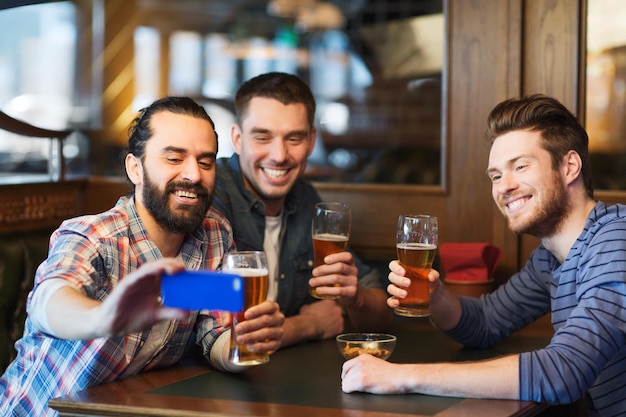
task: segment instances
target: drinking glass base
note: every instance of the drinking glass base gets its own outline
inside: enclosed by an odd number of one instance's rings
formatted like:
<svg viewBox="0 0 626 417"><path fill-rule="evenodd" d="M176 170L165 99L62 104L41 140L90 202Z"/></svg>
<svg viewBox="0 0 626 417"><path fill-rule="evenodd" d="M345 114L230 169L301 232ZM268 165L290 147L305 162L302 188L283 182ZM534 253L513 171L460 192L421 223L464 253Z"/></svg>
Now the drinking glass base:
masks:
<svg viewBox="0 0 626 417"><path fill-rule="evenodd" d="M269 362L269 356L264 358L259 358L247 360L242 360L234 361L230 359L228 361L234 365L241 366L251 366L264 364L268 362Z"/></svg>
<svg viewBox="0 0 626 417"><path fill-rule="evenodd" d="M429 309L423 309L407 308L399 307L394 309L394 313L397 315L405 317L410 317L414 318L417 317L427 317L431 315Z"/></svg>

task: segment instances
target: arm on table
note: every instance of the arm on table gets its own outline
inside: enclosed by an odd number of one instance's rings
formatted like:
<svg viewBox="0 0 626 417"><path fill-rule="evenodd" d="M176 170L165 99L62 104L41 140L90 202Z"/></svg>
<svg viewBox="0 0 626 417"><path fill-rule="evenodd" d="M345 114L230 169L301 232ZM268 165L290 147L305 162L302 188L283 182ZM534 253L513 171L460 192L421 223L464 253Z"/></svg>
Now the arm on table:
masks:
<svg viewBox="0 0 626 417"><path fill-rule="evenodd" d="M519 399L519 355L510 355L482 361L457 363L399 364L388 362L366 354L345 362L342 369L342 390L347 393L359 391L380 394L417 393L442 396L472 398L509 399Z"/></svg>

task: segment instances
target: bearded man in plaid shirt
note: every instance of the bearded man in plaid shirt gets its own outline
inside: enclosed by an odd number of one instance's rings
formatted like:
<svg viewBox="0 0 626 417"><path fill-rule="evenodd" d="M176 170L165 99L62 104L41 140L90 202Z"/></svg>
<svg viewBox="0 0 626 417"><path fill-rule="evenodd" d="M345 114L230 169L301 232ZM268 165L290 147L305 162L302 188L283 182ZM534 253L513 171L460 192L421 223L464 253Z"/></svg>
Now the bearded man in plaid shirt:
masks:
<svg viewBox="0 0 626 417"><path fill-rule="evenodd" d="M185 311L162 306L159 299L161 273L172 273L185 269L218 269L224 254L234 248L231 227L225 219L210 208L213 194L217 137L213 122L202 107L189 98L169 97L157 101L141 111L131 126L125 165L127 177L134 186L134 194L120 198L115 207L104 213L67 220L51 236L48 259L39 266L27 304L28 314L23 337L16 343L17 356L0 379L0 416L53 416L58 414L46 405L50 399L148 370L172 365L182 357L189 338L195 329L196 340L209 364L221 370L232 371L246 369L227 365L227 356L230 321L229 316L207 311ZM246 324L241 328L241 341L257 351L276 351L280 345L284 317L275 302L267 301L246 311Z"/></svg>

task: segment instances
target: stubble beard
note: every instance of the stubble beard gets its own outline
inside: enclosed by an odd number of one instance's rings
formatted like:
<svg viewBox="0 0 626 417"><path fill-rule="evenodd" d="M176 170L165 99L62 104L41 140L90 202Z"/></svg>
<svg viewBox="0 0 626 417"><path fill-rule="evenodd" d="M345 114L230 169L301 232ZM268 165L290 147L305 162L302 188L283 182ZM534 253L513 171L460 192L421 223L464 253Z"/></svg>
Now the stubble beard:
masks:
<svg viewBox="0 0 626 417"><path fill-rule="evenodd" d="M247 178L244 174L244 182L247 184L247 188L258 198L266 204L278 203L282 203L291 189L292 189L294 184L291 183L283 189L269 184L263 184L263 178L257 177ZM264 175L262 172L260 175Z"/></svg>
<svg viewBox="0 0 626 417"><path fill-rule="evenodd" d="M556 234L560 229L565 219L570 208L570 203L566 189L562 184L559 176L557 172L553 172L552 181L552 186L548 192L544 194L547 198L530 218L517 226L513 224L509 217L509 228L514 232L520 234L527 234L541 239Z"/></svg>

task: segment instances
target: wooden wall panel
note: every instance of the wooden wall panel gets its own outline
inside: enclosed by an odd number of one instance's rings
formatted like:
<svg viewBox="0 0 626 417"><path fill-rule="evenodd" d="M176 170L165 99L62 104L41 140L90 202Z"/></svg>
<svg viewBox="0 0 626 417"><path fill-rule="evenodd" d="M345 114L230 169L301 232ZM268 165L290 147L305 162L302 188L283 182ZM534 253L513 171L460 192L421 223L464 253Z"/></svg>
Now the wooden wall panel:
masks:
<svg viewBox="0 0 626 417"><path fill-rule="evenodd" d="M579 52L579 44L581 21L579 0L534 0L524 2L524 16L523 83L523 94L541 93L557 98L573 112L578 113L579 81L579 62L581 58Z"/></svg>
<svg viewBox="0 0 626 417"><path fill-rule="evenodd" d="M7 184L0 186L0 234L12 233L16 234L27 231L44 230L58 227L63 220L83 214L82 193L87 184L83 180L51 183L15 184L9 185Z"/></svg>
<svg viewBox="0 0 626 417"><path fill-rule="evenodd" d="M91 85L85 80L81 80L82 89L91 88L92 93L90 108L101 116L98 125L85 132L90 139L90 158L91 172L97 175L117 175L120 171L116 165L118 161L115 149L120 149L126 145L128 127L135 114L133 103L135 92L134 53L134 32L141 22L141 17L137 11L136 0L108 0L94 3L93 10L84 10L92 13L92 27L86 26L84 30L92 30L93 44L94 49L91 53L92 63L82 62L81 66L86 70L92 70ZM89 56L83 57L83 61L89 61ZM81 0L81 4L90 2L86 0Z"/></svg>
<svg viewBox="0 0 626 417"><path fill-rule="evenodd" d="M508 231L505 223L491 197L491 185L485 173L490 145L484 138L487 115L498 102L520 93L522 0L499 1L495 0L476 0L472 1L451 1L449 7L449 81L447 129L449 150L447 164L448 180L447 214L448 234L446 238L450 241L481 241L490 242L501 248L504 254L497 272L498 278L505 279L519 267L517 236Z"/></svg>
<svg viewBox="0 0 626 417"><path fill-rule="evenodd" d="M140 19L136 9L135 1L123 0L106 0L105 5L105 45L103 53L103 78L104 90L102 94L103 124L104 136L122 147L126 144L127 136L127 128L135 113L132 107L134 96L134 30L138 26Z"/></svg>
<svg viewBox="0 0 626 417"><path fill-rule="evenodd" d="M581 11L581 0L534 0L525 2L524 15L523 82L523 95L538 93L549 95L558 99L575 114L579 113L580 92L585 90L579 87L581 77L580 70L580 60L585 59L580 56L582 34L579 29L585 26L583 21L584 17ZM521 239L519 252L520 262L525 263L533 249L537 247L540 241L532 236L524 235Z"/></svg>
<svg viewBox="0 0 626 417"><path fill-rule="evenodd" d="M83 206L84 214L97 214L112 208L120 197L134 191L134 188L129 185L124 178L91 177L86 185L83 196Z"/></svg>

